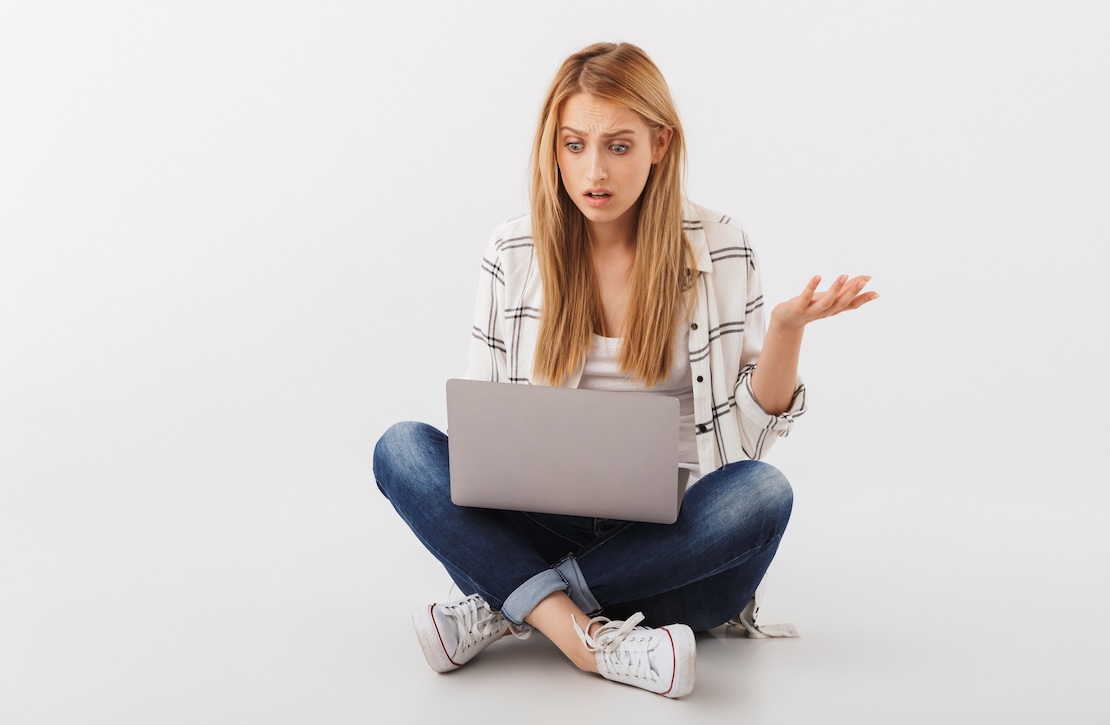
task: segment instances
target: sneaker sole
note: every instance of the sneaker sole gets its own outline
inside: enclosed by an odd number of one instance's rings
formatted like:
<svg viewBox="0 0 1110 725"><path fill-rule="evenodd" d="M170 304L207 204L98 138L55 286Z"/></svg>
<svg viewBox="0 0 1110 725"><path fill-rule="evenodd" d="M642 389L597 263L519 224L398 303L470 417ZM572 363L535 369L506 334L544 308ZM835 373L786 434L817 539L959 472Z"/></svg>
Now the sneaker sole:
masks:
<svg viewBox="0 0 1110 725"><path fill-rule="evenodd" d="M458 665L451 661L443 645L440 633L432 615L432 610L435 604L416 608L412 614L412 620L416 635L427 662L433 670L439 673L444 673L457 669Z"/></svg>

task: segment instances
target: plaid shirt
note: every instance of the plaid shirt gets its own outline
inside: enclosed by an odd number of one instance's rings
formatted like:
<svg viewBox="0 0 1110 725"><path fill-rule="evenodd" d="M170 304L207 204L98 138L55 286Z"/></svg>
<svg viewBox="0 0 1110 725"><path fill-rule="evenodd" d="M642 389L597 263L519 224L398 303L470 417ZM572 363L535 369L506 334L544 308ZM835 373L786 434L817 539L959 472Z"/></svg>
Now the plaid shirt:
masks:
<svg viewBox="0 0 1110 725"><path fill-rule="evenodd" d="M756 258L745 232L725 216L687 202L683 227L696 257L698 274L695 307L690 321L689 347L699 465L703 475L727 463L748 458L761 459L776 439L789 433L795 418L806 411L805 388L799 378L789 410L781 415L766 414L755 399L750 382L762 345L765 330L764 305ZM531 385L543 295L528 215L503 223L492 236L482 262L466 378ZM563 383L565 387L577 387L582 368Z"/></svg>

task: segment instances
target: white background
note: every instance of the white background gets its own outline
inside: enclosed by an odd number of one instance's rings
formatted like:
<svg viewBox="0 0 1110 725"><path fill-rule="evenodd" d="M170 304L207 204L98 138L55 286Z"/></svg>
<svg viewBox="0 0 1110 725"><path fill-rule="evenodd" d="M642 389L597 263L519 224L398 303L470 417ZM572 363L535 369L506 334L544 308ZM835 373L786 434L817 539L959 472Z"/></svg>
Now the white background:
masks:
<svg viewBox="0 0 1110 725"><path fill-rule="evenodd" d="M1106 722L1108 567L1104 293L1110 235L1110 12L1102 2L612 2L603 4L290 2L6 2L0 10L0 723L561 721L576 716L749 722ZM802 640L757 643L716 633L699 637L699 689L679 704L577 674L541 639L500 644L464 671L439 678L426 668L407 623L412 606L446 596L450 582L376 491L370 466L373 442L396 419L444 423L443 380L463 371L479 257L495 225L527 210L526 161L543 91L564 56L593 40L629 40L646 49L667 76L689 134L689 196L744 223L760 256L769 301L796 295L811 274L870 273L882 298L862 311L813 326L802 353L812 409L769 455L796 487L795 519L770 574L763 620L798 623Z"/></svg>

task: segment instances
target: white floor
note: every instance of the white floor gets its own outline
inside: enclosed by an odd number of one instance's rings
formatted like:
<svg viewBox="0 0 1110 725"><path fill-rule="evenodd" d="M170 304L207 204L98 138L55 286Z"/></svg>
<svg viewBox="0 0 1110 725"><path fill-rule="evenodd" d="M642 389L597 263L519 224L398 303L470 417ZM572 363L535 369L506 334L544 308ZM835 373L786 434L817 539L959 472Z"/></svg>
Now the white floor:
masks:
<svg viewBox="0 0 1110 725"><path fill-rule="evenodd" d="M412 606L446 596L450 583L397 520L371 483L351 477L321 484L316 491L279 480L267 494L199 489L176 500L136 493L106 502L93 493L62 505L42 495L24 495L18 516L5 516L0 629L0 721L7 725L38 723L202 723L531 722L602 721L796 723L1107 723L1110 638L1103 623L1109 598L1099 500L1048 505L1020 494L1003 503L946 489L911 496L912 485L878 496L875 488L799 490L792 528L770 573L763 622L793 621L802 632L801 640L746 640L722 629L698 636L698 685L690 697L675 702L579 673L540 635L522 643L507 637L459 672L436 676L422 659L408 621Z"/></svg>

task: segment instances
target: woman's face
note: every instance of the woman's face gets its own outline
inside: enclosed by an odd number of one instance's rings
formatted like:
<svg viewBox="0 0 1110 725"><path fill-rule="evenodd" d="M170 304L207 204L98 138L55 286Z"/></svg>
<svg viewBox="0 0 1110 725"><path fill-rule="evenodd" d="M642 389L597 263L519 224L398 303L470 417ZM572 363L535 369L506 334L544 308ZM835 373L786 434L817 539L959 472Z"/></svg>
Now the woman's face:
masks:
<svg viewBox="0 0 1110 725"><path fill-rule="evenodd" d="M565 189L592 228L634 229L638 218L640 197L647 181L651 166L662 158L670 139L671 129L651 129L638 114L625 107L588 94L577 94L566 100L560 112L557 135L557 160Z"/></svg>

